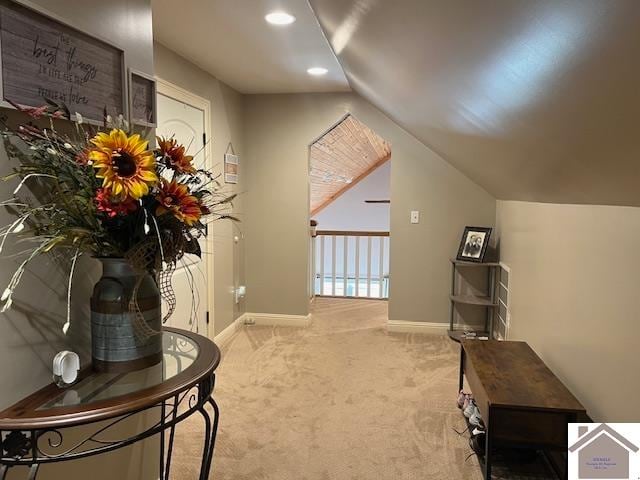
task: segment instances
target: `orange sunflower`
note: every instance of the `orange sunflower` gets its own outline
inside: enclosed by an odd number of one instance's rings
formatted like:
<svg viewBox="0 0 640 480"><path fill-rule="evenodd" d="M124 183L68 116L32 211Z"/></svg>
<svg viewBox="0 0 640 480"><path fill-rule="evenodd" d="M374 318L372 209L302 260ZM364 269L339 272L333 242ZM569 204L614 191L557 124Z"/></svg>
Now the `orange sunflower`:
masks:
<svg viewBox="0 0 640 480"><path fill-rule="evenodd" d="M160 203L156 210L156 215L159 216L169 212L174 215L177 219L189 226L193 225L200 219L202 212L200 203L196 197L190 194L187 185L173 181L169 182L163 179L159 192L155 199Z"/></svg>
<svg viewBox="0 0 640 480"><path fill-rule="evenodd" d="M129 136L121 129L113 129L109 134L100 132L90 141L95 146L89 153L89 158L93 163L93 167L99 170L95 176L103 179L103 187L111 192L117 198L127 198L138 199L149 193L149 187L155 185L158 181L153 153L147 149L148 143L137 134Z"/></svg>
<svg viewBox="0 0 640 480"><path fill-rule="evenodd" d="M192 164L193 156L184 154L186 153L185 147L182 145L178 145L176 140L172 137L168 139L156 136L160 153L163 157L166 166L173 169L178 173L195 173L196 169Z"/></svg>

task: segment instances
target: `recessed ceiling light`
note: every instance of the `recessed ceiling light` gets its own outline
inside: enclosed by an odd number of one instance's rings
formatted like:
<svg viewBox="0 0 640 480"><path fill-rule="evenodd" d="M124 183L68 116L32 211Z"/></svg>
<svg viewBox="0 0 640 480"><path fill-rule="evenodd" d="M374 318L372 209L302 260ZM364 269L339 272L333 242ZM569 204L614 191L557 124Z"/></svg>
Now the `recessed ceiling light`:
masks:
<svg viewBox="0 0 640 480"><path fill-rule="evenodd" d="M288 25L294 22L296 19L294 16L282 11L277 11L269 13L265 16L265 20L269 23L275 25Z"/></svg>
<svg viewBox="0 0 640 480"><path fill-rule="evenodd" d="M308 69L307 68L307 73L314 76L319 76L324 75L329 71L325 68L321 67L313 67Z"/></svg>

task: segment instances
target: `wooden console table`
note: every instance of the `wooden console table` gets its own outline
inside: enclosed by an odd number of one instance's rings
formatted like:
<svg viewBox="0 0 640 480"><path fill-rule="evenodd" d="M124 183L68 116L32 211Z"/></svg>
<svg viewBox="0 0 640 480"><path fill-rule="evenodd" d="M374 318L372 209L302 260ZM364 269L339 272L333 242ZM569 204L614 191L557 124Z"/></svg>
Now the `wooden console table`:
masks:
<svg viewBox="0 0 640 480"><path fill-rule="evenodd" d="M28 480L35 479L42 464L83 458L122 448L156 435L160 438L159 479L169 480L174 437L176 425L198 411L203 418L205 426L203 455L201 461L200 480L209 479L219 418L219 410L212 396L215 380L215 372L220 360L220 352L217 346L207 338L187 331L165 328L163 332L163 361L153 366L126 373L97 373L88 368L75 384L62 390L53 383L0 413L0 480L5 480L9 469L19 466L28 466ZM136 423L145 425L145 430L131 435L122 434L122 423L133 416L146 414L154 419L150 427L148 421ZM81 439L73 428L84 426ZM214 410L213 418L207 409L208 404Z"/></svg>
<svg viewBox="0 0 640 480"><path fill-rule="evenodd" d="M486 340L462 340L461 342L461 354L459 380L459 389L463 388L465 376L483 419L486 429L485 454L482 464L485 480L491 479L492 455L494 449L500 447L567 451L567 424L578 421L587 413L580 403L525 342Z"/></svg>

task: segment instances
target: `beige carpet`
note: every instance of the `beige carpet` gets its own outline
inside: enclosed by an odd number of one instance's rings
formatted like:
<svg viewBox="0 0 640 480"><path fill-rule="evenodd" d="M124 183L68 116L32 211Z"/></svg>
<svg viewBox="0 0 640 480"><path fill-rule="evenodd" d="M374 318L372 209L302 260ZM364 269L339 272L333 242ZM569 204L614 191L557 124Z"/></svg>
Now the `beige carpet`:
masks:
<svg viewBox="0 0 640 480"><path fill-rule="evenodd" d="M388 333L385 328L387 304L381 301L317 299L313 311L313 325L307 329L257 326L243 327L223 348L223 360L218 372L215 397L221 408L221 420L212 476L216 480L266 480L433 479L482 479L476 458L464 459L470 452L466 438L458 436L452 429L464 430L464 422L455 404L458 373L458 346L446 338L438 336ZM178 428L171 477L181 480L197 478L202 441L201 419L195 417Z"/></svg>

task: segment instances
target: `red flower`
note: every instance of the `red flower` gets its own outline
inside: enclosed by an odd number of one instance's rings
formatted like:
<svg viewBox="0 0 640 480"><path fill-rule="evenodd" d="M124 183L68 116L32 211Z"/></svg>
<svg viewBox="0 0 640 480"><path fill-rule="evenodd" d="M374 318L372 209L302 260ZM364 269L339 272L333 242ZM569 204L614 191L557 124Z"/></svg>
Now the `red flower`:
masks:
<svg viewBox="0 0 640 480"><path fill-rule="evenodd" d="M40 118L47 113L49 108L47 104L39 107L35 107L21 106L17 104L12 101L7 99L7 100L13 107L35 119L39 119Z"/></svg>
<svg viewBox="0 0 640 480"><path fill-rule="evenodd" d="M178 173L187 173L192 174L196 172L196 168L192 164L193 156L187 155L184 145L178 145L176 140L172 137L168 139L161 137L156 137L157 139L159 152L163 159L166 166L174 170Z"/></svg>
<svg viewBox="0 0 640 480"><path fill-rule="evenodd" d="M90 149L85 148L76 154L75 159L75 161L79 164L84 165L88 165L89 161L89 157Z"/></svg>
<svg viewBox="0 0 640 480"><path fill-rule="evenodd" d="M159 204L156 210L156 215L160 216L166 213L170 213L176 218L187 225L192 226L199 220L202 215L201 205L197 198L190 194L187 185L173 181L169 182L163 179L161 187L156 197Z"/></svg>
<svg viewBox="0 0 640 480"><path fill-rule="evenodd" d="M95 199L97 210L106 214L108 217L113 218L119 214L124 215L128 214L136 210L139 204L133 199L129 197L122 201L114 200L109 190L104 188L99 188L96 193Z"/></svg>

